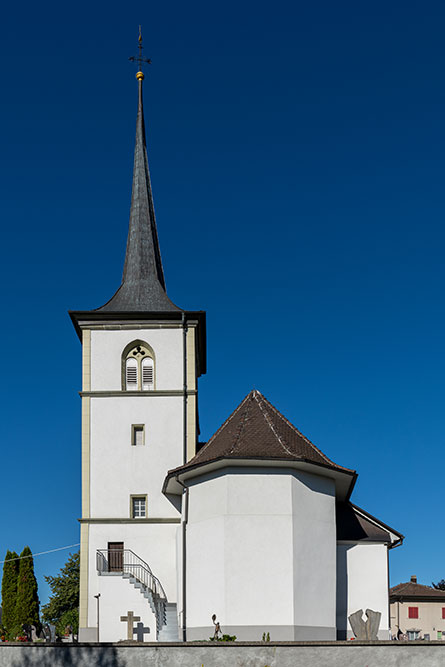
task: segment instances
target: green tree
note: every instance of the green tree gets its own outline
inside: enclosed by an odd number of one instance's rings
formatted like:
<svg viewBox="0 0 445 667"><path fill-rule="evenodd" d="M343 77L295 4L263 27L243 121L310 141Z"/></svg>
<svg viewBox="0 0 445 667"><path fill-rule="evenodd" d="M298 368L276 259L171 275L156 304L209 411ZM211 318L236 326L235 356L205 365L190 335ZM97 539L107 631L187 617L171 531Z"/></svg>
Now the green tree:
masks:
<svg viewBox="0 0 445 667"><path fill-rule="evenodd" d="M432 582L432 586L436 589L441 590L445 590L445 580L443 579L436 583Z"/></svg>
<svg viewBox="0 0 445 667"><path fill-rule="evenodd" d="M47 604L42 607L42 617L44 621L55 624L58 633L63 634L64 630L67 625L71 625L74 633L78 632L79 585L80 575L80 561L79 552L71 554L65 565L60 569L60 575L56 576L45 576L45 579L49 585L52 593Z"/></svg>
<svg viewBox="0 0 445 667"><path fill-rule="evenodd" d="M22 624L34 625L39 628L39 603L37 583L34 571L34 566L31 549L27 545L23 550L20 556L17 586L16 615L17 624L21 627Z"/></svg>
<svg viewBox="0 0 445 667"><path fill-rule="evenodd" d="M4 563L1 594L2 600L2 625L6 630L8 634L13 633L17 625L16 612L17 584L19 568L19 562L17 553L8 550L6 554Z"/></svg>

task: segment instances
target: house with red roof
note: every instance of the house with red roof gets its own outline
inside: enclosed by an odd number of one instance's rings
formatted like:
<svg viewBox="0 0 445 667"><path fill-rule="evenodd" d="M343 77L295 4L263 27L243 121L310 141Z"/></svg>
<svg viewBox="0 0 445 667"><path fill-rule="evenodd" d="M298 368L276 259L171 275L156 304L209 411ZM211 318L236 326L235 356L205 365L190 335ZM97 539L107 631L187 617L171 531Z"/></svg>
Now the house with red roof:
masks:
<svg viewBox="0 0 445 667"><path fill-rule="evenodd" d="M402 633L410 640L422 639L429 640L445 640L445 591L417 583L417 576L413 575L409 582L401 583L391 588L389 592L391 630L394 637Z"/></svg>

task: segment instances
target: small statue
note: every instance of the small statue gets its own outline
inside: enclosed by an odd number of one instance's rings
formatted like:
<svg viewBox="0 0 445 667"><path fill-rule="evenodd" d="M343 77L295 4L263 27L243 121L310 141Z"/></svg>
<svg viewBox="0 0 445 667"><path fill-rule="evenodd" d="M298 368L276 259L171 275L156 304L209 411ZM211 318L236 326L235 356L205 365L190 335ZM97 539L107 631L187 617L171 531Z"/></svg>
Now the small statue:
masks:
<svg viewBox="0 0 445 667"><path fill-rule="evenodd" d="M214 635L213 638L214 640L218 640L219 633L220 634L222 634L219 622L217 622L215 613L212 616L212 621L215 627Z"/></svg>

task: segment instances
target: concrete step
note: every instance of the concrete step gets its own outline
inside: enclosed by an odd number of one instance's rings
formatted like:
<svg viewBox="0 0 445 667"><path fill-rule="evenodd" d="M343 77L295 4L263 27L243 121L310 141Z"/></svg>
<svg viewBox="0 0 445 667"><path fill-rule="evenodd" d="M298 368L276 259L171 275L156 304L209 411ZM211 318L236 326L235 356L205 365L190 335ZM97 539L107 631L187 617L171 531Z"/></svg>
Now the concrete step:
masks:
<svg viewBox="0 0 445 667"><path fill-rule="evenodd" d="M165 602L163 608L158 618L160 627L157 637L159 641L170 642L174 642L179 641L179 637L177 613L177 603ZM154 596L152 592L134 576L130 572L121 574L123 578L128 580L130 584L144 596L147 600L152 611L156 616L159 611L159 603L163 603L158 596Z"/></svg>
<svg viewBox="0 0 445 667"><path fill-rule="evenodd" d="M179 641L179 635L177 615L177 603L165 603L165 623L160 630L157 637L158 641L165 642L175 642Z"/></svg>

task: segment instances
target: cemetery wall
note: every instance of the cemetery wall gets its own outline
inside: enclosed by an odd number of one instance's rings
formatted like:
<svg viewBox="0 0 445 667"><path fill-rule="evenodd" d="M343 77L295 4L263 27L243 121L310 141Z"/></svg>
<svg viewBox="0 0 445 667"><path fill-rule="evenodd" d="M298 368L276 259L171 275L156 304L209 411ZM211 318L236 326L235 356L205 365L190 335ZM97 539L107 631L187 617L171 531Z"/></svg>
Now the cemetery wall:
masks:
<svg viewBox="0 0 445 667"><path fill-rule="evenodd" d="M153 644L149 645L95 644L66 644L61 646L0 644L0 667L92 667L164 667L306 667L310 665L316 667L363 667L367 665L374 667L420 667L442 667L445 663L445 642L383 642L366 643L356 642L313 642L256 644L244 644L238 643L222 645L206 644Z"/></svg>

